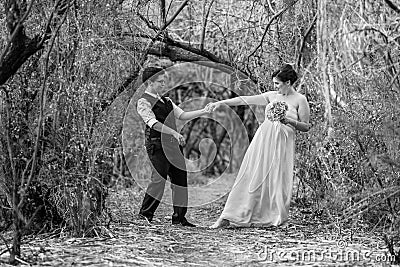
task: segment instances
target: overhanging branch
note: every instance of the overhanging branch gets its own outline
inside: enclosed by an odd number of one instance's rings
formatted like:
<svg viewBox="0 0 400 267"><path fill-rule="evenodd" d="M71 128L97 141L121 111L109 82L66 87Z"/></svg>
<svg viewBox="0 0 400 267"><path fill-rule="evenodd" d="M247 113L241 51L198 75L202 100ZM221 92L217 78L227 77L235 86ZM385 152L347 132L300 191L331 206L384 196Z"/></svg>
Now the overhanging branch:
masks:
<svg viewBox="0 0 400 267"><path fill-rule="evenodd" d="M128 88L132 82L136 80L139 74L141 66L143 65L146 60L147 56L151 50L156 40L158 40L163 33L167 28L176 18L184 8L188 4L189 0L185 0L178 8L176 12L172 15L170 19L166 21L164 25L158 30L155 36L151 38L150 42L148 43L143 51L141 58L137 61L137 67L125 80L117 89L116 91L112 93L110 97L109 97L101 103L101 110L103 111L112 104L114 100ZM147 25L152 25L151 27L155 30L157 30L156 26L150 22L142 16L137 12L140 18L145 21Z"/></svg>
<svg viewBox="0 0 400 267"><path fill-rule="evenodd" d="M385 1L391 9L392 9L396 12L400 14L400 9L389 0L385 0Z"/></svg>
<svg viewBox="0 0 400 267"><path fill-rule="evenodd" d="M9 42L4 49L0 58L0 85L5 84L10 77L15 74L22 65L33 55L45 47L45 41L51 38L52 33L48 31L48 26L53 19L55 13L61 17L68 10L64 8L60 10L59 2L71 4L74 0L58 0L55 5L55 7L46 24L47 25L44 32L38 34L32 38L25 35L23 23L30 13L34 2L34 0L32 0L27 10L22 18L18 21L8 21L7 23L16 25L16 27L12 28L10 34L11 34ZM7 14L6 18L13 18L13 14ZM5 9L9 12L13 12L11 8Z"/></svg>

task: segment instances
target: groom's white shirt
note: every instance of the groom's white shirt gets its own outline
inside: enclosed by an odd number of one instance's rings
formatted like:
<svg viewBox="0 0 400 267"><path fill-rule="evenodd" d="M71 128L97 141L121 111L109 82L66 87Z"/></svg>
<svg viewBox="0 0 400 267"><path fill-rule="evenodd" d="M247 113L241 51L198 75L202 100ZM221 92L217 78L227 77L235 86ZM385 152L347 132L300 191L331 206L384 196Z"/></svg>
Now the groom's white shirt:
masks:
<svg viewBox="0 0 400 267"><path fill-rule="evenodd" d="M146 99L142 98L141 97L138 101L137 106L137 110L139 114L142 118L143 120L150 128L153 127L156 122L158 122L154 113L152 110L152 107L150 103ZM174 103L173 102L170 98L166 99L170 100L173 106L173 110L175 118L179 119L179 118L184 111ZM154 94L146 91L147 94L154 97L158 99L162 102L164 102L158 94Z"/></svg>

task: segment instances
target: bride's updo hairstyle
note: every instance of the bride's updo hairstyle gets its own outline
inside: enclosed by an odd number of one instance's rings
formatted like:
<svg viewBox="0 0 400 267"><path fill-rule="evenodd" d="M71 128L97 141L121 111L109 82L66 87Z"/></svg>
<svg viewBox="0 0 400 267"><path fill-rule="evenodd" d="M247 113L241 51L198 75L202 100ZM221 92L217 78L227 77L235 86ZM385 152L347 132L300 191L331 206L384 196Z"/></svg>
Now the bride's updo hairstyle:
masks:
<svg viewBox="0 0 400 267"><path fill-rule="evenodd" d="M292 85L297 81L298 77L297 73L296 72L290 64L284 64L277 70L273 72L272 77L273 78L275 77L281 81L284 82L290 81L291 86Z"/></svg>

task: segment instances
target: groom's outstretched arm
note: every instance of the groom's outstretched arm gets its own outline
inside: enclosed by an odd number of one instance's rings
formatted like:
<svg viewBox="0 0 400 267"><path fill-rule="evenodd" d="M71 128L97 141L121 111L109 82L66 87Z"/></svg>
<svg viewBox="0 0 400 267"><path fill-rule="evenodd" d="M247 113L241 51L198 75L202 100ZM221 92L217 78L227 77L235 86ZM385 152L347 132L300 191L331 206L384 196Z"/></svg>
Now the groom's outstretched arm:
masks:
<svg viewBox="0 0 400 267"><path fill-rule="evenodd" d="M205 108L201 109L192 111L185 111L171 101L173 105L174 109L174 114L177 119L184 120L190 120L201 116L206 114L211 113Z"/></svg>
<svg viewBox="0 0 400 267"><path fill-rule="evenodd" d="M189 111L185 111L179 115L178 119L183 120L190 120L201 116L210 113L204 109L198 109L200 110Z"/></svg>

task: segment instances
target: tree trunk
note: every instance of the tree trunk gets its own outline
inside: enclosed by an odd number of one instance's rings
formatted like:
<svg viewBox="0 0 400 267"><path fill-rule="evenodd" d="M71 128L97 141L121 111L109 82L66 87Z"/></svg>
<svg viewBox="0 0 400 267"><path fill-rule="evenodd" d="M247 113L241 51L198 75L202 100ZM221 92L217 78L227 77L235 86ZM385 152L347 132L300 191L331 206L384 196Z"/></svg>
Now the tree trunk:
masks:
<svg viewBox="0 0 400 267"><path fill-rule="evenodd" d="M317 23L318 27L317 32L317 36L319 60L319 64L322 74L322 80L323 82L322 87L323 93L325 100L325 115L324 113L325 121L325 128L327 132L327 138L331 138L330 137L333 131L333 126L331 109L330 92L330 88L328 72L329 66L329 38L328 31L329 23L327 13L327 0L322 0L317 3L319 4L318 9L318 21Z"/></svg>

